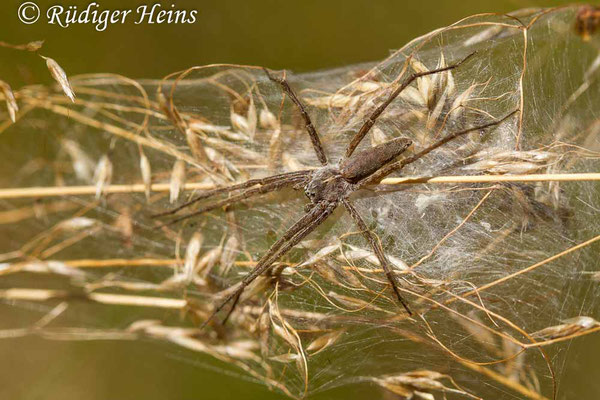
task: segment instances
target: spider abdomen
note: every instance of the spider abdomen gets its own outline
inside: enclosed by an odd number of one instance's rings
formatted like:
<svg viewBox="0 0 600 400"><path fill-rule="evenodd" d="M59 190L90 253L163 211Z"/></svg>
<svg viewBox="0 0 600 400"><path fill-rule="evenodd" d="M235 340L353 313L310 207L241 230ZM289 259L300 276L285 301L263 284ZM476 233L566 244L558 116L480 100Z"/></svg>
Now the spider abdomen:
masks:
<svg viewBox="0 0 600 400"><path fill-rule="evenodd" d="M339 170L341 175L347 180L352 183L356 183L372 174L388 163L392 161L406 150L412 143L411 139L403 138L397 138L386 142L362 151L356 153L341 162Z"/></svg>

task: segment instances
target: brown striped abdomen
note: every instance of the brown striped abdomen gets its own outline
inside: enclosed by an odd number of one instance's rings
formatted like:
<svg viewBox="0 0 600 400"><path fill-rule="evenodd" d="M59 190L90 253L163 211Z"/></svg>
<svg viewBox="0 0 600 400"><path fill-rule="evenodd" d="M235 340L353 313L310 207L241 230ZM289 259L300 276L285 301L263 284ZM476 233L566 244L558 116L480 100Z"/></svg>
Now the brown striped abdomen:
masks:
<svg viewBox="0 0 600 400"><path fill-rule="evenodd" d="M359 152L355 152L352 156L342 162L339 169L343 178L353 183L356 183L372 174L388 163L392 161L406 150L412 143L411 139L403 138L397 138L368 149Z"/></svg>

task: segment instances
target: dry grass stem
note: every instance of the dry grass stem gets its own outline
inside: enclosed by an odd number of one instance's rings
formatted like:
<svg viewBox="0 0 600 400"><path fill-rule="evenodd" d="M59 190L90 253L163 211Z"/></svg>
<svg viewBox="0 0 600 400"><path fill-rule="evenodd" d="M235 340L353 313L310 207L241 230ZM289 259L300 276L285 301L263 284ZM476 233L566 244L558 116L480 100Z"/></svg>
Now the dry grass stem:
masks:
<svg viewBox="0 0 600 400"><path fill-rule="evenodd" d="M467 183L509 183L532 182L575 182L600 181L600 173L569 173L567 174L539 174L517 175L487 175L475 176L471 175L459 176L419 177L387 178L378 183L384 185L442 184ZM95 195L97 191L97 186L73 186L71 187L37 187L0 189L0 198L8 199L15 198L50 197L72 195ZM106 194L115 193L145 193L148 187L146 183L140 184L114 185L103 186L102 192ZM193 191L215 189L215 184L203 182L188 182L182 185L177 185L178 190ZM155 183L150 185L150 192L164 192L171 191L173 183Z"/></svg>

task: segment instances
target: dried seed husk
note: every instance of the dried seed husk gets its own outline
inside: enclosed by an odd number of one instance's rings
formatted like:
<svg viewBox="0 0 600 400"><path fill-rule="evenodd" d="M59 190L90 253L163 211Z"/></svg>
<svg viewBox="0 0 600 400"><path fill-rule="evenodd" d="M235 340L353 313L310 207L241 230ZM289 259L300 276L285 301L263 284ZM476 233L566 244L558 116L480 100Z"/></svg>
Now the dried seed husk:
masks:
<svg viewBox="0 0 600 400"><path fill-rule="evenodd" d="M44 42L44 40L40 40L36 41L32 41L25 44L20 44L16 45L0 41L0 47L10 48L12 49L19 50L23 50L33 52L38 51L42 46Z"/></svg>
<svg viewBox="0 0 600 400"><path fill-rule="evenodd" d="M28 51L34 52L37 51L42 48L43 44L44 44L44 40L37 40L39 41L34 41L30 42L25 45L25 49Z"/></svg>
<svg viewBox="0 0 600 400"><path fill-rule="evenodd" d="M133 222L130 210L126 207L121 207L121 211L119 215L113 224L113 226L121 235L123 239L124 244L129 247L133 246L132 245L133 231Z"/></svg>
<svg viewBox="0 0 600 400"><path fill-rule="evenodd" d="M186 251L183 270L184 279L188 282L190 282L195 274L197 269L199 256L203 241L203 235L199 232L195 232L192 236L187 246Z"/></svg>
<svg viewBox="0 0 600 400"><path fill-rule="evenodd" d="M273 113L266 108L262 108L260 112L259 117L259 122L261 127L263 128L276 130L280 128L280 125L277 119Z"/></svg>
<svg viewBox="0 0 600 400"><path fill-rule="evenodd" d="M468 320L463 317L458 315L454 316L454 319L478 342L484 347L489 350L493 351L497 349L497 344L494 336L491 332L480 325L484 322L474 313L472 312L468 315L471 320L476 321L474 322ZM480 324L475 323L479 322Z"/></svg>
<svg viewBox="0 0 600 400"><path fill-rule="evenodd" d="M252 360L258 362L262 361L252 350L256 349L257 345L255 341L245 340L241 340L239 341L235 341L230 344L221 346L215 346L214 350L222 354L226 355L235 359L244 360Z"/></svg>
<svg viewBox="0 0 600 400"><path fill-rule="evenodd" d="M186 168L184 160L177 160L174 164L171 174L170 183L170 203L177 201L184 186L185 186L186 174Z"/></svg>
<svg viewBox="0 0 600 400"><path fill-rule="evenodd" d="M103 194L107 186L110 185L112 179L113 169L112 163L107 155L103 155L100 159L96 167L94 174L94 180L96 188L96 198L100 198Z"/></svg>
<svg viewBox="0 0 600 400"><path fill-rule="evenodd" d="M239 251L239 241L235 235L231 235L224 245L220 260L220 270L222 275L225 275L230 269L233 265L238 255Z"/></svg>
<svg viewBox="0 0 600 400"><path fill-rule="evenodd" d="M72 160L73 169L77 178L81 179L88 182L92 180L94 171L94 163L91 158L83 150L77 142L69 139L65 139L60 142L67 153L68 153Z"/></svg>
<svg viewBox="0 0 600 400"><path fill-rule="evenodd" d="M140 169L144 186L146 199L149 200L151 191L151 165L147 157L142 150L140 153Z"/></svg>
<svg viewBox="0 0 600 400"><path fill-rule="evenodd" d="M90 228L101 223L96 219L85 217L75 217L62 221L56 227L62 231L68 231L72 232Z"/></svg>
<svg viewBox="0 0 600 400"><path fill-rule="evenodd" d="M19 109L13 92L9 84L1 80L0 81L0 89L4 96L6 102L9 115L12 122L15 123L16 121L16 115Z"/></svg>
<svg viewBox="0 0 600 400"><path fill-rule="evenodd" d="M223 249L221 245L206 252L200 259L196 268L196 274L202 278L206 277L207 274L211 272L212 268L216 265L220 258Z"/></svg>
<svg viewBox="0 0 600 400"><path fill-rule="evenodd" d="M533 333L531 336L536 338L547 339L547 340L556 339L568 336L600 326L600 323L591 317L583 316L579 316L565 320L563 320L563 324L548 327Z"/></svg>
<svg viewBox="0 0 600 400"><path fill-rule="evenodd" d="M320 352L326 348L336 343L345 331L346 330L343 329L329 332L314 339L306 348L307 353L314 355Z"/></svg>
<svg viewBox="0 0 600 400"><path fill-rule="evenodd" d="M257 124L258 120L258 117L256 109L253 98L251 95L246 119L248 124L248 130L247 134L248 134L251 140L253 140L256 133Z"/></svg>
<svg viewBox="0 0 600 400"><path fill-rule="evenodd" d="M282 148L282 144L281 129L276 129L272 132L269 145L268 156L268 165L270 169L274 169L278 167L281 163Z"/></svg>
<svg viewBox="0 0 600 400"><path fill-rule="evenodd" d="M62 68L54 59L47 57L41 56L46 62L47 67L55 80L60 86L67 97L73 102L75 101L75 94L71 86L67 76L65 72Z"/></svg>
<svg viewBox="0 0 600 400"><path fill-rule="evenodd" d="M191 128L187 128L185 131L186 137L187 142L192 154L197 160L202 162L206 162L208 157L207 156L201 140L198 134Z"/></svg>
<svg viewBox="0 0 600 400"><path fill-rule="evenodd" d="M232 107L230 115L231 125L234 129L238 131L246 134L250 130L249 125L247 118L241 115L236 113Z"/></svg>
<svg viewBox="0 0 600 400"><path fill-rule="evenodd" d="M360 96L351 96L340 94L335 94L328 96L307 98L305 102L309 105L320 108L329 108L327 107L337 108L354 107L360 100Z"/></svg>
<svg viewBox="0 0 600 400"><path fill-rule="evenodd" d="M299 355L295 353L285 353L287 354L283 354L275 356L270 356L269 359L277 362L286 363L295 362L299 359Z"/></svg>
<svg viewBox="0 0 600 400"><path fill-rule="evenodd" d="M361 299L355 298L348 296L339 294L333 291L328 291L327 296L335 300L345 306L355 309L364 309L369 310L380 311L384 312L387 311L373 304Z"/></svg>
<svg viewBox="0 0 600 400"><path fill-rule="evenodd" d="M316 253L310 257L310 258L298 265L298 268L308 266L313 264L325 258L329 255L339 250L340 247L338 243L333 245L326 246L322 248Z"/></svg>

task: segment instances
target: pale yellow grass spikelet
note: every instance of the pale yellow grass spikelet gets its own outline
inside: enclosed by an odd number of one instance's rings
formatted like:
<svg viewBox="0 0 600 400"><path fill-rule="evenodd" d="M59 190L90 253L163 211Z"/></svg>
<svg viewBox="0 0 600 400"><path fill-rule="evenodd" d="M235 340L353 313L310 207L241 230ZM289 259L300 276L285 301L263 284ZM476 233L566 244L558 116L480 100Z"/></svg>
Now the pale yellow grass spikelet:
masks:
<svg viewBox="0 0 600 400"><path fill-rule="evenodd" d="M307 346L306 351L312 356L318 353L328 347L336 343L345 331L346 330L342 329L326 333L320 336L315 339Z"/></svg>
<svg viewBox="0 0 600 400"><path fill-rule="evenodd" d="M182 160L177 160L174 165L172 171L170 181L170 202L173 203L178 199L183 188L185 184L186 174L185 162Z"/></svg>
<svg viewBox="0 0 600 400"><path fill-rule="evenodd" d="M40 56L46 60L46 64L53 78L58 82L66 96L73 102L75 101L75 94L70 84L67 76L65 72L62 68L54 59L48 57Z"/></svg>
<svg viewBox="0 0 600 400"><path fill-rule="evenodd" d="M387 135L380 128L376 127L375 126L372 130L371 139L371 145L374 146L387 142L389 139Z"/></svg>
<svg viewBox="0 0 600 400"><path fill-rule="evenodd" d="M197 263L196 274L202 278L206 276L213 268L219 261L222 251L222 247L218 246L204 253Z"/></svg>
<svg viewBox="0 0 600 400"><path fill-rule="evenodd" d="M360 248L355 246L349 245L350 250L344 252L339 258L341 261L346 260L352 261L364 259L370 263L374 265L380 266L379 261L376 256L372 251ZM392 256L388 256L388 260L395 269L402 270L408 270L408 265L404 261L396 257Z"/></svg>
<svg viewBox="0 0 600 400"><path fill-rule="evenodd" d="M454 120L461 118L464 113L464 106L467 104L477 85L473 84L462 93L456 97L451 107L452 113L451 115Z"/></svg>
<svg viewBox="0 0 600 400"><path fill-rule="evenodd" d="M10 118L13 123L16 122L16 115L19 109L13 92L9 84L1 80L0 81L0 89L4 96L9 114Z"/></svg>
<svg viewBox="0 0 600 400"><path fill-rule="evenodd" d="M334 245L329 245L321 248L313 255L305 261L298 265L301 267L312 265L324 259L329 255L339 250L340 247L339 244L332 244Z"/></svg>
<svg viewBox="0 0 600 400"><path fill-rule="evenodd" d="M188 282L191 282L196 271L198 264L200 252L202 246L203 240L203 235L198 231L193 234L187 246L183 270L184 279Z"/></svg>
<svg viewBox="0 0 600 400"><path fill-rule="evenodd" d="M43 46L44 40L37 40L39 41L34 41L30 42L25 45L25 49L28 51L34 52L37 51Z"/></svg>
<svg viewBox="0 0 600 400"><path fill-rule="evenodd" d="M329 291L326 296L334 300L340 304L348 310L356 311L361 310L371 310L376 311L387 312L387 311L367 301L350 296L343 295L333 291Z"/></svg>
<svg viewBox="0 0 600 400"><path fill-rule="evenodd" d="M77 142L69 139L65 139L61 141L62 147L69 155L72 160L72 167L77 178L87 182L92 180L94 168L94 162L80 146Z"/></svg>
<svg viewBox="0 0 600 400"><path fill-rule="evenodd" d="M293 353L285 353L287 354L282 354L274 356L269 357L270 360L283 363L297 362L297 360L301 357L297 354Z"/></svg>
<svg viewBox="0 0 600 400"><path fill-rule="evenodd" d="M416 370L393 376L389 376L377 379L373 381L391 392L410 399L434 400L436 397L431 392L436 392L457 393L472 398L478 398L460 388L449 375L442 374L435 371L425 370ZM439 381L443 379L448 380L453 387L447 386Z"/></svg>
<svg viewBox="0 0 600 400"><path fill-rule="evenodd" d="M190 149L195 158L200 161L206 161L207 157L201 140L198 134L191 128L186 128L185 133L187 142Z"/></svg>
<svg viewBox="0 0 600 400"><path fill-rule="evenodd" d="M251 97L247 113L248 131L249 132L247 132L251 139L253 139L255 135L257 126L258 118L256 108L252 97Z"/></svg>
<svg viewBox="0 0 600 400"><path fill-rule="evenodd" d="M99 221L95 219L86 217L74 217L63 221L58 224L57 228L63 231L77 231L87 229L97 225Z"/></svg>
<svg viewBox="0 0 600 400"><path fill-rule="evenodd" d="M233 179L233 176L230 171L237 172L239 171L234 164L229 161L225 156L216 150L210 147L206 147L205 152L208 158L211 162L214 165L229 179Z"/></svg>
<svg viewBox="0 0 600 400"><path fill-rule="evenodd" d="M151 187L151 166L149 161L147 157L142 150L140 153L140 169L144 186L144 191L147 201L150 197Z"/></svg>
<svg viewBox="0 0 600 400"><path fill-rule="evenodd" d="M39 41L35 41L29 42L25 44L16 44L18 45L8 43L6 42L0 41L0 47L10 48L16 50L22 50L26 51L35 52L37 51L43 46L44 40L37 40Z"/></svg>
<svg viewBox="0 0 600 400"><path fill-rule="evenodd" d="M431 76L424 76L417 79L417 88L421 96L421 100L424 104L428 106L430 105L434 90L434 87ZM411 59L411 66L413 70L417 73L422 73L430 71L424 64L419 61L415 59Z"/></svg>
<svg viewBox="0 0 600 400"><path fill-rule="evenodd" d="M131 210L124 206L119 206L119 214L112 225L116 232L120 233L122 241L127 247L131 247L133 238L134 230L134 223L133 218L131 214Z"/></svg>
<svg viewBox="0 0 600 400"><path fill-rule="evenodd" d="M226 242L224 246L220 261L221 268L221 272L224 276L233 265L238 255L240 245L239 241L235 235L231 235Z"/></svg>
<svg viewBox="0 0 600 400"><path fill-rule="evenodd" d="M230 116L231 124L232 127L236 130L246 134L250 131L250 126L246 117L236 113L232 108Z"/></svg>
<svg viewBox="0 0 600 400"><path fill-rule="evenodd" d="M279 124L275 115L270 111L266 108L262 108L260 112L259 117L260 126L264 128L273 129L279 129Z"/></svg>
<svg viewBox="0 0 600 400"><path fill-rule="evenodd" d="M562 320L563 324L553 326L545 328L532 334L532 337L544 339L555 339L573 335L582 332L595 328L600 326L600 322L599 322L592 318L587 316L578 316L570 319Z"/></svg>
<svg viewBox="0 0 600 400"><path fill-rule="evenodd" d="M112 181L113 167L112 163L107 155L103 155L100 159L96 167L94 175L94 181L96 188L96 198L100 198L105 191L106 187L108 187Z"/></svg>

